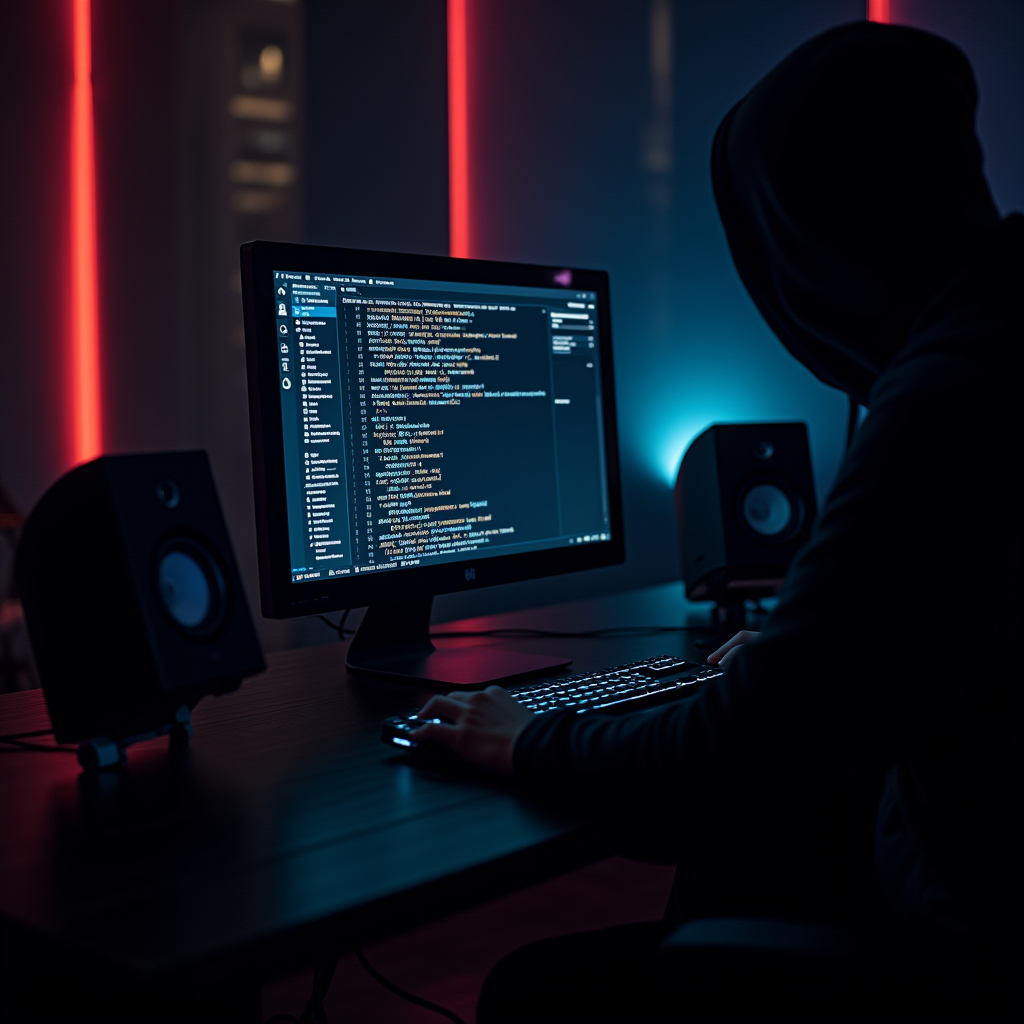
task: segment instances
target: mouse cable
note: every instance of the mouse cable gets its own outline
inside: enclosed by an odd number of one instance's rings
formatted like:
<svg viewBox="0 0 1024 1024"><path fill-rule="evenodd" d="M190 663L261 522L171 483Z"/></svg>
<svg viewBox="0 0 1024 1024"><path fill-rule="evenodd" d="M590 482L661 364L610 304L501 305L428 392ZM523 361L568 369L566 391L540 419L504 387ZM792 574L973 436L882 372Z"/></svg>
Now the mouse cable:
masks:
<svg viewBox="0 0 1024 1024"><path fill-rule="evenodd" d="M446 1018L454 1024L465 1024L464 1020L454 1012L421 997L415 995L403 989L382 975L370 964L361 948L355 947L354 952L361 965L371 978L397 996L422 1008Z"/></svg>

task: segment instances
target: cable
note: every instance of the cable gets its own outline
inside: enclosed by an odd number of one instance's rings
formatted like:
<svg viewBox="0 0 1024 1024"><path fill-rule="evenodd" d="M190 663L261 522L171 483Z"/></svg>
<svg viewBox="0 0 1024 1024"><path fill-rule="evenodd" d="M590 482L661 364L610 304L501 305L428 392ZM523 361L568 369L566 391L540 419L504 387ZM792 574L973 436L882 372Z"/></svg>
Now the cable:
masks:
<svg viewBox="0 0 1024 1024"><path fill-rule="evenodd" d="M314 966L313 988L309 1000L299 1017L286 1013L276 1014L266 1019L263 1024L311 1024L315 1021L327 1024L327 1015L323 1003L329 989L341 955L331 955L326 960L318 961Z"/></svg>
<svg viewBox="0 0 1024 1024"><path fill-rule="evenodd" d="M298 1024L310 1024L314 1021L319 1021L323 1024L327 1024L327 1016L323 1003L329 989L341 954L335 954L315 964L314 969L313 991L305 1008L298 1019Z"/></svg>
<svg viewBox="0 0 1024 1024"><path fill-rule="evenodd" d="M66 753L77 754L77 747L45 744L30 742L21 739L17 736L0 736L0 744L6 744L18 750L26 750L33 751Z"/></svg>
<svg viewBox="0 0 1024 1024"><path fill-rule="evenodd" d="M327 1016L323 1003L329 989L341 955L333 955L319 962L314 967L313 989L309 1001L299 1018L287 1013L276 1014L266 1019L263 1024L312 1024L315 1020L327 1024ZM357 947L354 952L361 965L371 978L397 996L420 1007L444 1017L454 1024L465 1024L464 1020L452 1011L403 989L382 975L369 963L361 948Z"/></svg>
<svg viewBox="0 0 1024 1024"><path fill-rule="evenodd" d="M408 992L381 975L368 961L361 948L356 947L354 951L357 958L364 969L373 979L397 996L420 1007L444 1017L455 1024L465 1024L464 1020L455 1013L437 1004Z"/></svg>
<svg viewBox="0 0 1024 1024"><path fill-rule="evenodd" d="M53 735L53 729L37 729L10 734L0 735L0 744L6 744L20 750L51 752L77 753L77 747L36 743L29 742L30 738Z"/></svg>
<svg viewBox="0 0 1024 1024"><path fill-rule="evenodd" d="M344 639L347 634L354 634L356 630L345 630L344 625L350 613L351 609L345 609L342 614L341 618L337 624L332 623L325 615L319 615L320 620L327 625L338 634L339 639Z"/></svg>

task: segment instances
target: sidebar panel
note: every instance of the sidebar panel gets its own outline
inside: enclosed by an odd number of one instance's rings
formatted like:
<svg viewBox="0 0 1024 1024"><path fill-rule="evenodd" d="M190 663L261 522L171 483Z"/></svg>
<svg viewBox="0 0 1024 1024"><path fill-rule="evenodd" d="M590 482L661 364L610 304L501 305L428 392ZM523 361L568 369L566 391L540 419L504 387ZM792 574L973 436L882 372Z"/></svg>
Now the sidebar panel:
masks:
<svg viewBox="0 0 1024 1024"><path fill-rule="evenodd" d="M337 314L337 292L335 286L299 274L275 273L275 286L289 532L293 580L327 578L352 569L349 511L348 474L344 439L343 394L346 374L340 350Z"/></svg>

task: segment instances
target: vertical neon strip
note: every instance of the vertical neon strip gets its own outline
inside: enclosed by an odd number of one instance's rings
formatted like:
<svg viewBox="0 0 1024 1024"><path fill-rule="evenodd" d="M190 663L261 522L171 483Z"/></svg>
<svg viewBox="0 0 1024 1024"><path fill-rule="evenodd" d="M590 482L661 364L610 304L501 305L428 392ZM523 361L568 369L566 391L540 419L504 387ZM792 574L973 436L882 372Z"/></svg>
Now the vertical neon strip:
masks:
<svg viewBox="0 0 1024 1024"><path fill-rule="evenodd" d="M867 20L874 22L888 24L891 22L890 0L867 0Z"/></svg>
<svg viewBox="0 0 1024 1024"><path fill-rule="evenodd" d="M468 258L470 254L469 166L468 137L467 0L447 0L448 63L449 201L449 250L452 257Z"/></svg>
<svg viewBox="0 0 1024 1024"><path fill-rule="evenodd" d="M95 458L101 450L98 303L93 102L91 56L91 19L90 0L72 0L74 67L71 150L71 245L72 321L71 395L72 459L75 464Z"/></svg>

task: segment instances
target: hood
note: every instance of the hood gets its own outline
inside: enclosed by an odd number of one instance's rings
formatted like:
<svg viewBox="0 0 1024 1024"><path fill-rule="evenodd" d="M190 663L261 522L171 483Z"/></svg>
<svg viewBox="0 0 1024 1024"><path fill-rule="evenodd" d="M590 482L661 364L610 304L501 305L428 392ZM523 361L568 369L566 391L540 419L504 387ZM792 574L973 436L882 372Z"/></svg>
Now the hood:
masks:
<svg viewBox="0 0 1024 1024"><path fill-rule="evenodd" d="M985 250L999 230L1000 219L983 173L983 159L975 128L977 89L970 65L961 51L943 39L915 29L862 22L840 27L813 39L792 53L727 114L716 134L711 158L716 200L737 271L760 312L787 349L820 379L864 404L877 377L908 340L915 320L945 283Z"/></svg>

